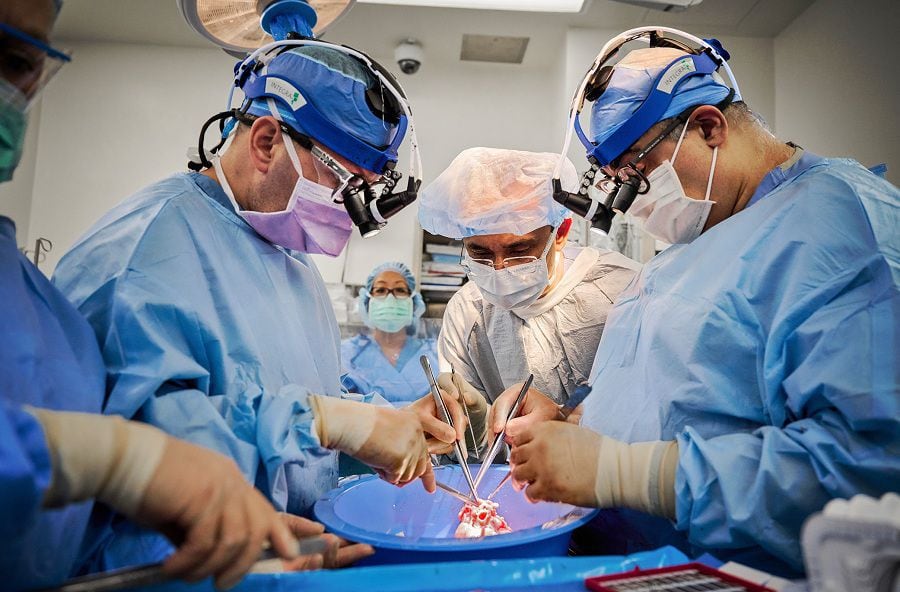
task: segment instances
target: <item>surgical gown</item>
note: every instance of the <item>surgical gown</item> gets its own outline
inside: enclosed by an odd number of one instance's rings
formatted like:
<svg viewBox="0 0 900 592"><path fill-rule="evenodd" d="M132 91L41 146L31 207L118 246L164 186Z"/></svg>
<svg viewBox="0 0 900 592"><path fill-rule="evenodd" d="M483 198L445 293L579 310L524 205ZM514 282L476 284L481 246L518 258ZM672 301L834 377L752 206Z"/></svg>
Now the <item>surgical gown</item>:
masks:
<svg viewBox="0 0 900 592"><path fill-rule="evenodd" d="M0 215L0 571L3 589L14 590L55 585L68 577L74 566L93 503L85 502L54 510L41 510L41 500L51 478L50 456L41 426L34 417L21 408L26 405L56 410L99 413L103 402L105 371L93 332L80 314L17 249L13 221Z"/></svg>
<svg viewBox="0 0 900 592"><path fill-rule="evenodd" d="M437 354L434 340L417 338L412 336L408 336L396 364L392 365L384 355L378 343L371 336L360 334L352 338L344 340L341 345L341 359L345 373L342 379L342 384L348 391L362 394L377 393L395 406L407 404L429 393L430 385L419 362L421 355L426 355L433 366L437 367Z"/></svg>
<svg viewBox="0 0 900 592"><path fill-rule="evenodd" d="M279 510L305 514L319 497L337 484L337 455L318 446L307 401L308 394L340 396L339 334L329 298L317 269L307 255L282 250L263 239L237 215L217 182L201 174L185 173L169 177L136 193L105 215L60 262L53 280L85 315L96 333L108 370L108 394L104 412L148 422L173 435L231 456L250 482L264 492ZM115 518L111 532L98 516L90 570L160 559L170 548L159 539Z"/></svg>
<svg viewBox="0 0 900 592"><path fill-rule="evenodd" d="M531 305L513 310L503 309L484 300L474 282L469 282L453 296L447 306L438 343L441 371L454 370L492 401L507 388L526 379L529 373L534 373L534 387L563 404L579 384L587 380L608 313L618 295L632 279L640 265L616 252L568 246L563 252L565 272L559 284L549 293Z"/></svg>
<svg viewBox="0 0 900 592"><path fill-rule="evenodd" d="M731 557L767 571L786 574L802 570L799 536L802 522L832 498L900 490L900 322L898 231L900 227L900 191L853 161L820 158L806 152L792 167L774 169L763 180L748 207L686 244L672 246L648 262L635 282L621 296L612 312L597 355L582 423L595 431L628 442L676 439L680 450L676 478L677 534L668 522L630 513L635 535L652 542L657 534L672 535L725 559Z"/></svg>

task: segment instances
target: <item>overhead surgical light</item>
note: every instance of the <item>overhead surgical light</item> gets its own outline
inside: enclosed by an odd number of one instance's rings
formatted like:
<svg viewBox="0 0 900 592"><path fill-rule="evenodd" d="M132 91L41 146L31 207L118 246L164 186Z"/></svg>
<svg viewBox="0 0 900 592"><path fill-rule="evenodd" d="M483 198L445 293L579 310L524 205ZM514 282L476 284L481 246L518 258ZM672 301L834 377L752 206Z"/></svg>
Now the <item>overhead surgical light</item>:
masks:
<svg viewBox="0 0 900 592"><path fill-rule="evenodd" d="M319 37L333 24L348 12L356 0L177 0L186 20L194 30L231 54L240 57L272 41L279 36L279 30L293 31L308 37Z"/></svg>
<svg viewBox="0 0 900 592"><path fill-rule="evenodd" d="M194 29L230 53L240 58L225 110L211 117L201 128L196 155L191 150L189 168L198 172L213 166L210 158L227 144L232 129L225 122L251 122L247 109L253 100L267 100L275 117L279 119L273 100L281 100L304 125L305 133L283 127L293 140L314 154L346 182L336 203L343 203L349 217L364 238L376 235L390 218L416 200L422 177L422 167L411 109L402 88L390 72L366 54L350 47L321 40L315 37L349 10L355 0L178 0L185 17ZM374 83L366 91L366 103L371 111L380 117L384 125L396 125L397 131L388 146L373 146L346 132L322 115L309 100L297 100L303 93L282 77L268 72L268 64L278 55L293 48L322 47L347 55L368 70ZM361 176L350 172L312 143L314 138L359 167L381 175L371 183ZM408 135L410 148L409 175L405 190L396 186L403 175L395 169L399 145ZM204 148L205 131L215 122L219 122L220 140L208 153ZM243 95L240 107L233 104L236 89ZM284 89L289 89L290 102L285 98Z"/></svg>

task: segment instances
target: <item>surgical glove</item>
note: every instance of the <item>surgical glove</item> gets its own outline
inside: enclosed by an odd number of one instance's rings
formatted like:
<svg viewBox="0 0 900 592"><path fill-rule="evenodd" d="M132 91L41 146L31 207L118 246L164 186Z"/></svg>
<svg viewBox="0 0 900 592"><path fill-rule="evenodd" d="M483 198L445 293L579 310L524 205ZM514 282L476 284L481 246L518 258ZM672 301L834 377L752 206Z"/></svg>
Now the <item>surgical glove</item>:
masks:
<svg viewBox="0 0 900 592"><path fill-rule="evenodd" d="M112 416L29 409L43 426L53 467L51 485L45 493L44 506L53 507L93 497L134 519L165 534L178 548L163 564L163 571L171 576L195 581L213 575L218 588L235 585L258 559L267 540L280 557L291 560L298 557L297 542L268 501L247 482L231 459L209 450L168 436L156 428Z"/></svg>
<svg viewBox="0 0 900 592"><path fill-rule="evenodd" d="M430 454L452 454L455 442L459 440L463 449L463 453L467 454L465 435L466 426L465 413L462 406L452 394L442 391L441 396L454 424L452 428L447 424L442 412L438 408L433 396L429 394L420 398L404 408L414 413L419 419L423 430L427 435L426 443Z"/></svg>
<svg viewBox="0 0 900 592"><path fill-rule="evenodd" d="M492 444L497 435L506 427L506 438L507 442L514 445L519 434L528 426L559 418L559 406L546 395L534 388L529 389L517 415L506 424L506 418L521 390L524 383L519 383L507 389L498 396L491 407L488 423L490 427L488 436L489 444Z"/></svg>
<svg viewBox="0 0 900 592"><path fill-rule="evenodd" d="M251 573L273 573L314 570L323 568L330 569L346 567L365 557L372 555L375 551L369 544L352 543L333 534L324 534L324 526L320 523L291 514L281 513L280 517L296 538L302 540L318 539L325 549L321 554L301 556L291 561L284 561L280 559L256 562Z"/></svg>
<svg viewBox="0 0 900 592"><path fill-rule="evenodd" d="M344 452L371 466L385 481L402 486L417 478L421 477L426 490L433 493L435 489L434 476L421 424L417 416L409 411L380 407L332 397L314 395L309 398L313 413L316 433L323 447Z"/></svg>
<svg viewBox="0 0 900 592"><path fill-rule="evenodd" d="M476 456L480 456L480 451L484 449L487 438L487 420L490 406L485 395L476 389L459 374L453 373L441 373L438 378L438 385L441 390L449 394L464 405L470 427L465 431L466 441L466 447L470 450L474 451Z"/></svg>
<svg viewBox="0 0 900 592"><path fill-rule="evenodd" d="M513 485L518 489L526 486L525 495L532 500L557 501L586 507L615 508L626 507L675 520L675 476L678 460L678 449L676 441L663 441L628 444L604 436L585 428L564 422L552 421L529 426L520 433L511 454Z"/></svg>

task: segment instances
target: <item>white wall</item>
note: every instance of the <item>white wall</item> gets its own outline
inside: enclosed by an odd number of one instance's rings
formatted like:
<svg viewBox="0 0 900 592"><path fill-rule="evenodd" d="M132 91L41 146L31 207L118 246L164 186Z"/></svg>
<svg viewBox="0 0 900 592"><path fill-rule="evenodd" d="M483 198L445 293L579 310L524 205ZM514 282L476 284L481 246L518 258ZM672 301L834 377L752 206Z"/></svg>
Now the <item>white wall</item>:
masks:
<svg viewBox="0 0 900 592"><path fill-rule="evenodd" d="M900 55L895 36L900 25L900 3L895 0L868 0L852 3L841 0L817 0L774 40L777 131L779 137L792 140L812 151L825 156L849 156L868 166L883 162L889 165L887 179L900 186L900 128L898 124L897 103L900 96L900 79L896 76Z"/></svg>
<svg viewBox="0 0 900 592"><path fill-rule="evenodd" d="M234 61L221 51L118 44L73 45L73 62L63 68L43 95L29 237L46 236L54 242L54 248L43 270L49 274L63 254L88 227L108 209L145 185L185 168L187 147L196 144L200 124L211 114L224 108L228 79Z"/></svg>
<svg viewBox="0 0 900 592"><path fill-rule="evenodd" d="M223 109L234 60L219 50L120 44L74 44L74 59L44 93L40 123L31 130L37 133L36 165L28 237L47 236L55 245L43 269L50 274L61 256L88 227L108 209L138 189L185 167L187 146L196 145L200 125L211 114ZM550 115L559 111L558 85L546 82L554 73L520 66L474 63L428 64L417 75L400 78L414 107L427 182L438 174L461 149L476 145L503 146L531 150L556 150L561 140L561 127L552 125ZM372 266L386 259L399 259L415 266L419 246L415 207L399 214L377 238L363 240L355 233L345 256L336 259L317 257L326 281L362 284ZM407 174L407 145L401 149L400 170ZM27 204L19 197L16 218L21 220ZM16 174L27 184L29 164ZM26 232L22 226L19 242L24 243Z"/></svg>

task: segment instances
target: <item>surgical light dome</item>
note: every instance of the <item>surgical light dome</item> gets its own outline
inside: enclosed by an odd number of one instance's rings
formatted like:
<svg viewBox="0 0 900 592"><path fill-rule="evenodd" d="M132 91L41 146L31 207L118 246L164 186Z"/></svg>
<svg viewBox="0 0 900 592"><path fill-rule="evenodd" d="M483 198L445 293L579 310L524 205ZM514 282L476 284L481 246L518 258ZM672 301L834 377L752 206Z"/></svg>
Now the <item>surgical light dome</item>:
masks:
<svg viewBox="0 0 900 592"><path fill-rule="evenodd" d="M241 56L273 41L272 21L284 16L294 16L306 24L309 28L295 27L296 32L311 37L319 37L335 22L348 12L356 0L177 0L185 18L193 29L232 55Z"/></svg>

